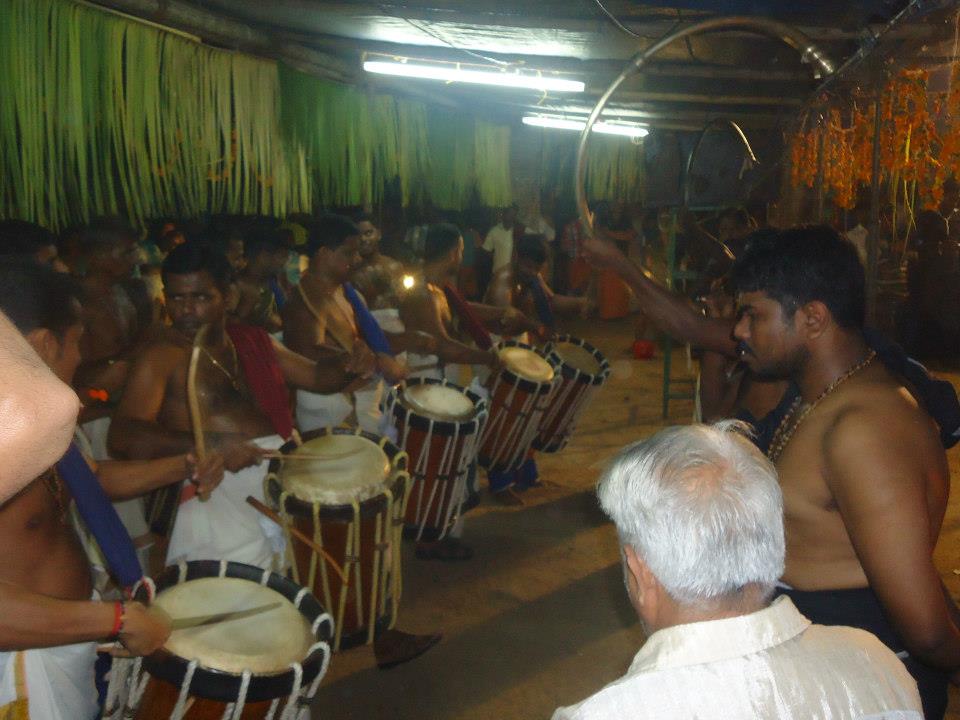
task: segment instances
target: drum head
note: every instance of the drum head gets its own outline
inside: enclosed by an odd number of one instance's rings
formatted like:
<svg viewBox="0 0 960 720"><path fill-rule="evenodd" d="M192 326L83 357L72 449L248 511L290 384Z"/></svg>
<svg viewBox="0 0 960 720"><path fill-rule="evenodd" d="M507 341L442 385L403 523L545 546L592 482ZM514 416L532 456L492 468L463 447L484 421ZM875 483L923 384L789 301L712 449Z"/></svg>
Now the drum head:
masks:
<svg viewBox="0 0 960 720"><path fill-rule="evenodd" d="M547 383L552 381L554 376L553 367L542 357L532 350L514 346L508 346L499 350L498 354L502 362L507 369L522 378L535 383Z"/></svg>
<svg viewBox="0 0 960 720"><path fill-rule="evenodd" d="M329 434L310 439L284 459L281 477L284 489L304 501L335 505L348 504L354 501L362 501L381 494L385 488L390 470L390 461L380 446L363 437L350 434ZM309 459L297 460L297 454L310 455Z"/></svg>
<svg viewBox="0 0 960 720"><path fill-rule="evenodd" d="M570 342L557 342L553 348L563 363L583 373L593 376L601 373L601 364L593 354L588 350L580 345Z"/></svg>
<svg viewBox="0 0 960 720"><path fill-rule="evenodd" d="M439 384L425 383L421 384L405 386L402 391L402 401L409 409L418 414L441 421L463 422L473 418L476 412L476 408L473 401L460 390Z"/></svg>
<svg viewBox="0 0 960 720"><path fill-rule="evenodd" d="M153 604L174 618L240 611L278 602L279 606L258 614L218 623L173 631L164 648L173 655L189 660L197 659L204 668L239 674L246 670L261 675L288 671L291 663L303 662L315 640L309 622L289 600L275 590L247 580L229 577L212 577L192 580L172 586L158 594Z"/></svg>

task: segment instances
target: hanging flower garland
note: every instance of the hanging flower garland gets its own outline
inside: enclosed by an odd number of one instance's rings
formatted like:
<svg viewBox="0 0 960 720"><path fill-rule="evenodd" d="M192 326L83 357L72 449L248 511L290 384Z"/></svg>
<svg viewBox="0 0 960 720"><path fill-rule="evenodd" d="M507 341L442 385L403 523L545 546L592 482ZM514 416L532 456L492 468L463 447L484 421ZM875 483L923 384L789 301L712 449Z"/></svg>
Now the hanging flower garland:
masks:
<svg viewBox="0 0 960 720"><path fill-rule="evenodd" d="M944 184L948 178L960 179L960 62L952 68L951 90L947 95L934 95L928 92L929 73L925 70L904 70L889 79L881 93L880 144L880 182L887 190L891 208L904 207L912 219L915 208L936 208L942 200ZM818 110L819 120L811 127L806 127L806 119L788 141L791 184L796 187L813 188L821 159L823 164L823 185L825 193L837 207L849 209L855 206L858 190L870 186L873 160L874 110L861 93L854 93L843 102ZM822 147L822 160L817 149Z"/></svg>

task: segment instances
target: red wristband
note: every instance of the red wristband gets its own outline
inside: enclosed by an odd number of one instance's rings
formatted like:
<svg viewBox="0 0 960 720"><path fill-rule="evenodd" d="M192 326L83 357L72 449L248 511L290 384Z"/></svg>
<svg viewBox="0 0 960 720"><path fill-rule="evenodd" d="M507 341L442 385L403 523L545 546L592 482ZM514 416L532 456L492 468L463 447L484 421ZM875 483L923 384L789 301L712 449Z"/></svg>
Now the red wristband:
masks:
<svg viewBox="0 0 960 720"><path fill-rule="evenodd" d="M114 623L109 637L114 639L118 637L123 628L124 612L125 612L124 603L120 601L116 601L114 604Z"/></svg>

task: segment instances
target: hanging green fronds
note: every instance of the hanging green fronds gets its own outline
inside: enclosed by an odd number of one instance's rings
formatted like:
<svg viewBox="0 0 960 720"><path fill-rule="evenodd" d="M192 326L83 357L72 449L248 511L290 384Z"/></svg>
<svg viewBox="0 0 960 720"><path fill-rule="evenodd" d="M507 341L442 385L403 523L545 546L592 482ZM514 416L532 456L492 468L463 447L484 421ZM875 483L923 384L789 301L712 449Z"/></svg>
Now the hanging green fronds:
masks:
<svg viewBox="0 0 960 720"><path fill-rule="evenodd" d="M362 204L380 201L385 186L398 176L403 204L419 203L428 198L440 208L463 209L475 189L481 202L498 206L510 201L509 128L477 120L469 115L385 94L365 93L306 75L280 64L281 119L288 142L302 145L317 185L320 201L326 205Z"/></svg>
<svg viewBox="0 0 960 720"><path fill-rule="evenodd" d="M316 79L272 62L202 46L187 39L66 0L6 0L0 3L0 79L6 91L0 106L0 216L34 220L55 229L102 214L121 214L137 224L163 214L194 216L208 212L285 214L326 205L362 204L381 200L386 185L398 177L404 203L419 202L430 196L442 207L461 208L475 188L484 202L500 205L509 194L509 130L387 94L372 94Z"/></svg>
<svg viewBox="0 0 960 720"><path fill-rule="evenodd" d="M644 186L644 156L642 144L635 144L625 137L594 134L589 139L586 158L586 194L592 200L606 200L635 201L641 199ZM539 140L541 149L540 177L544 187L553 188L558 195L572 195L578 137L576 134L556 131L525 128L523 132Z"/></svg>

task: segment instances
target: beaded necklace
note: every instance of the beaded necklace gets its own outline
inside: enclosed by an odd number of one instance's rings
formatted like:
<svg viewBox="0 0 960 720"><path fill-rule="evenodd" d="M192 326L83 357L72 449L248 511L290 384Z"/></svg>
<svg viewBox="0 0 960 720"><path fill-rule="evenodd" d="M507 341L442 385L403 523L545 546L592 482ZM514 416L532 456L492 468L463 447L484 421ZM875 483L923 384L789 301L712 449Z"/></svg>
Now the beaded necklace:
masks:
<svg viewBox="0 0 960 720"><path fill-rule="evenodd" d="M832 393L843 383L870 365L876 356L876 351L870 350L866 357L835 380L811 403L807 404L803 403L802 397L798 395L776 430L767 451L768 458L774 462L778 460L795 432L807 416L816 408L818 404Z"/></svg>

